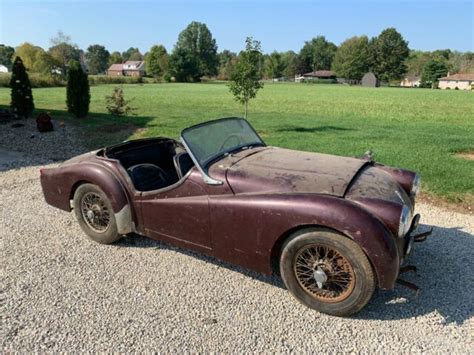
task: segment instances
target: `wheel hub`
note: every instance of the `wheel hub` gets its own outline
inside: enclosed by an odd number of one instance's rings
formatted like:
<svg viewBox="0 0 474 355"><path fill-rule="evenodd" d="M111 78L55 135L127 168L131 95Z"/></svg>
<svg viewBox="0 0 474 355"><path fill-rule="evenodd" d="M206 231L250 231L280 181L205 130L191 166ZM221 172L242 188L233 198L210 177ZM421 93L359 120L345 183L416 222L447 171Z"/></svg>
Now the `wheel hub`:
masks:
<svg viewBox="0 0 474 355"><path fill-rule="evenodd" d="M83 219L90 228L97 233L101 233L105 232L108 228L110 221L110 213L108 208L105 202L102 197L98 193L90 192L85 194L82 198L81 203L81 207Z"/></svg>
<svg viewBox="0 0 474 355"><path fill-rule="evenodd" d="M326 274L322 268L319 265L315 271L314 270L313 276L316 281L318 289L322 289L324 285L328 278Z"/></svg>
<svg viewBox="0 0 474 355"><path fill-rule="evenodd" d="M337 250L326 246L315 244L311 244L303 247L296 253L293 266L296 278L303 290L316 299L325 302L330 303L339 302L349 297L355 285L355 276L353 268L346 257Z"/></svg>
<svg viewBox="0 0 474 355"><path fill-rule="evenodd" d="M92 210L88 210L86 213L86 214L89 219L93 219L95 215L94 211Z"/></svg>

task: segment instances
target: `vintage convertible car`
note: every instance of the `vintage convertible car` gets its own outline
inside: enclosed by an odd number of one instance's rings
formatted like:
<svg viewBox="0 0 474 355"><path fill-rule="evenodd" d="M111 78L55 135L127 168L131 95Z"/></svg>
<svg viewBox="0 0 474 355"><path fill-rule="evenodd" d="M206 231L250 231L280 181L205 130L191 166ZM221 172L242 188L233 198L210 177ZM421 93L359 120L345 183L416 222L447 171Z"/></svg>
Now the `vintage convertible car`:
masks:
<svg viewBox="0 0 474 355"><path fill-rule="evenodd" d="M352 158L290 150L267 146L247 121L241 118L224 118L195 125L182 131L181 142L168 138L154 138L129 141L82 155L65 162L58 167L41 169L41 182L46 202L65 211L73 210L82 229L93 240L100 243L111 243L130 233L136 233L197 251L266 274L279 271L286 286L298 300L309 307L325 313L342 316L352 314L363 308L371 298L375 288L393 289L405 258L410 253L414 241L424 241L427 233L414 236L420 217L414 214L415 198L420 188L420 179L417 173L376 164L370 157Z"/></svg>

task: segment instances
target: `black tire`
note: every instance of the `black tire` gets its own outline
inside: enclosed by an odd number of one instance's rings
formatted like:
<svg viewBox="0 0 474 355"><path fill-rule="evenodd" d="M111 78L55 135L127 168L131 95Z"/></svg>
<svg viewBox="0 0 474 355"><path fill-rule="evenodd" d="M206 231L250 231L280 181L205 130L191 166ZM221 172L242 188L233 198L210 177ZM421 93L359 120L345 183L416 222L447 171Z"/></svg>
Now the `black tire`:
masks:
<svg viewBox="0 0 474 355"><path fill-rule="evenodd" d="M78 187L74 195L73 205L76 217L81 228L90 239L101 244L111 244L123 238L118 232L116 221L110 201L102 190L98 186L91 184L83 184ZM93 201L92 208L85 208L91 205L90 201ZM85 212L87 210L92 212ZM94 215L88 215L90 213Z"/></svg>
<svg viewBox="0 0 474 355"><path fill-rule="evenodd" d="M305 305L320 312L336 316L348 316L361 310L370 300L374 292L376 284L374 272L368 258L358 244L348 238L329 229L318 228L298 231L289 237L283 246L280 261L280 270L282 278L286 286L296 299Z"/></svg>

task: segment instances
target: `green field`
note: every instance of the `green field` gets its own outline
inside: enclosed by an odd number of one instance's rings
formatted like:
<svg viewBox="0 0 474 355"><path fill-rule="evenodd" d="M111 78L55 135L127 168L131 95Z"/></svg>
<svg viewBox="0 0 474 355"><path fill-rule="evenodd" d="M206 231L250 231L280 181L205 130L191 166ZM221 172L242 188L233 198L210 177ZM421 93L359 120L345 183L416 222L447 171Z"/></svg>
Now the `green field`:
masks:
<svg viewBox="0 0 474 355"><path fill-rule="evenodd" d="M415 170L421 172L424 190L452 201L474 202L474 162L457 157L453 154L462 151L474 152L474 92L415 89L383 88L378 89L329 85L283 84L268 83L250 105L250 120L268 144L295 149L353 156L362 155L368 148L376 152L376 159L383 163ZM167 136L178 137L180 130L189 125L213 118L242 115L242 107L233 101L226 85L220 84L149 84L145 85L124 85L125 97L133 100L131 105L137 108L134 116L123 118L114 118L105 113L105 96L112 91L113 86L104 85L91 88L91 113L89 119L75 120L85 127L93 145L109 144L111 140L125 139L129 136ZM65 88L33 89L36 108L53 112L56 117L65 117ZM3 87L0 91L0 106L9 105L9 90Z"/></svg>

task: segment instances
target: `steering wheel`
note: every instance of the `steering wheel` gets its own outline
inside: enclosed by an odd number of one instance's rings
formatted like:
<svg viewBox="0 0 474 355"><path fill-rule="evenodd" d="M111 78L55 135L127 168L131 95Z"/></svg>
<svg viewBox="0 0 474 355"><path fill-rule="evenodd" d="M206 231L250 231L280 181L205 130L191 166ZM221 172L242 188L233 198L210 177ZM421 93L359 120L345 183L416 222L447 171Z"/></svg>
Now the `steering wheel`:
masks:
<svg viewBox="0 0 474 355"><path fill-rule="evenodd" d="M224 146L228 143L229 140L233 138L238 140L238 146L241 142L241 141L240 137L236 134L231 134L225 139L221 146L220 145L219 151L223 150Z"/></svg>

